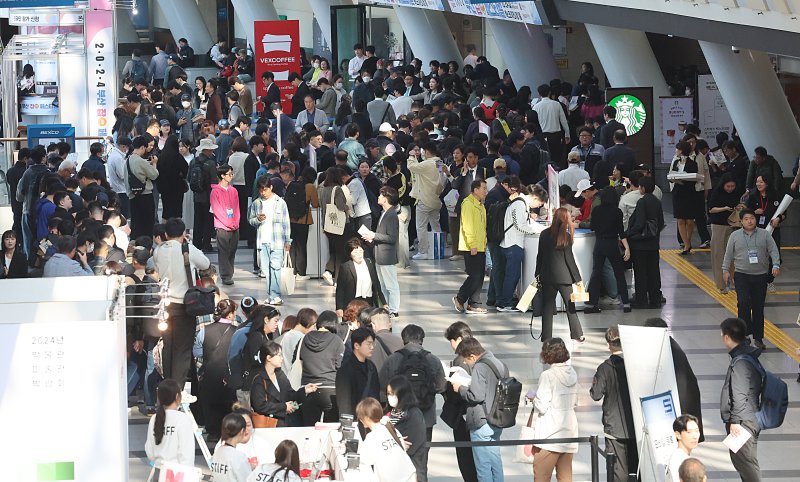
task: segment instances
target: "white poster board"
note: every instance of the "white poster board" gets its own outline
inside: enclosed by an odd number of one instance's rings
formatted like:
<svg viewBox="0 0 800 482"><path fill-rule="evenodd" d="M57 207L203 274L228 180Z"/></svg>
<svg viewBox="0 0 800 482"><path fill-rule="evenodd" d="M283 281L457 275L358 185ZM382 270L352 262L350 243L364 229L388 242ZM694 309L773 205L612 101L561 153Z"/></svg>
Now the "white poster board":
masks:
<svg viewBox="0 0 800 482"><path fill-rule="evenodd" d="M53 480L89 482L122 482L128 480L128 452L125 341L125 322L109 319L118 281L116 277L72 277L66 278L22 279L0 281L0 354L0 424L6 435L0 443L0 452L9 463L5 464L3 480L22 482ZM121 311L124 315L124 297L120 297Z"/></svg>
<svg viewBox="0 0 800 482"><path fill-rule="evenodd" d="M699 125L702 136L708 140L709 144L713 146L716 135L721 132L725 132L730 135L733 130L733 122L715 81L712 74L698 75L698 90L697 88Z"/></svg>
<svg viewBox="0 0 800 482"><path fill-rule="evenodd" d="M680 140L683 134L678 128L678 123L683 122L688 124L693 122L693 97L659 97L661 117L660 133L661 143L661 162L667 164L671 163L675 153L675 146Z"/></svg>
<svg viewBox="0 0 800 482"><path fill-rule="evenodd" d="M646 421L640 400L667 392L678 393L668 331L664 328L657 328L620 325L619 330L624 358L635 362L625 364L637 444L639 448L639 469L641 480L663 482L665 475L663 468L659 470L657 458L650 445L643 442ZM674 413L681 413L678 399L673 399ZM671 431L672 421L668 423Z"/></svg>
<svg viewBox="0 0 800 482"><path fill-rule="evenodd" d="M660 481L665 479L664 475L671 456L678 445L672 428L673 422L678 415L675 408L672 392L665 392L640 399L644 419L646 426L646 443L654 457L657 473L661 476Z"/></svg>

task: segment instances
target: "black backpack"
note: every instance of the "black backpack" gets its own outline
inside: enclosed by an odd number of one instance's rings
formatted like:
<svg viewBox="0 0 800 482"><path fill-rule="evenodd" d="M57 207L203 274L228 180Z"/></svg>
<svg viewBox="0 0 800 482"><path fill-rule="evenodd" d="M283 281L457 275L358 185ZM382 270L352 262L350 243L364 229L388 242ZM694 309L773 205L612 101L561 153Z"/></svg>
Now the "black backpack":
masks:
<svg viewBox="0 0 800 482"><path fill-rule="evenodd" d="M286 203L290 219L297 219L305 216L308 211L308 202L306 198L305 183L300 180L294 180L286 187L284 195L284 200Z"/></svg>
<svg viewBox="0 0 800 482"><path fill-rule="evenodd" d="M206 189L206 183L203 162L195 158L189 168L189 173L188 180L190 189L196 193L203 193Z"/></svg>
<svg viewBox="0 0 800 482"><path fill-rule="evenodd" d="M509 376L502 376L493 364L482 359L478 361L488 366L497 378L497 383L495 389L495 396L491 407L484 406L487 422L494 427L503 428L514 427L521 397L522 385L516 378Z"/></svg>
<svg viewBox="0 0 800 482"><path fill-rule="evenodd" d="M433 406L435 399L435 394L431 370L427 360L428 351L422 349L418 351L411 351L404 348L397 352L402 354L403 358L399 366L398 373L405 375L408 379L417 398L420 410L425 410Z"/></svg>
<svg viewBox="0 0 800 482"><path fill-rule="evenodd" d="M505 226L505 215L510 205L518 200L525 201L520 196L512 201L500 201L491 205L487 211L487 241L499 244L503 240L506 233L514 225Z"/></svg>

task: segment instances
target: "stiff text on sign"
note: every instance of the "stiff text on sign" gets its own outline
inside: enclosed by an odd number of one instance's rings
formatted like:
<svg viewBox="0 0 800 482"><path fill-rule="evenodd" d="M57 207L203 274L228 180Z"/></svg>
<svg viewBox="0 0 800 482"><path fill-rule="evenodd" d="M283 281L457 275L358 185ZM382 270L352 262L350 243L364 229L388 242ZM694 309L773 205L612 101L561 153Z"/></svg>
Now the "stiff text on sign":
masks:
<svg viewBox="0 0 800 482"><path fill-rule="evenodd" d="M262 78L262 74L268 71L273 73L275 82L280 90L280 97L284 111L291 112L291 102L287 95L294 93L295 89L289 81L289 75L293 72L300 73L300 51L299 20L278 20L276 21L254 21L254 31L256 42L256 69L257 95L262 96L267 95L267 87ZM266 110L270 106L265 106Z"/></svg>
<svg viewBox="0 0 800 482"><path fill-rule="evenodd" d="M89 136L106 136L111 134L111 118L116 101L115 96L115 58L113 28L113 11L96 11L86 12L86 21L87 57L86 61L89 105L88 113L89 127Z"/></svg>

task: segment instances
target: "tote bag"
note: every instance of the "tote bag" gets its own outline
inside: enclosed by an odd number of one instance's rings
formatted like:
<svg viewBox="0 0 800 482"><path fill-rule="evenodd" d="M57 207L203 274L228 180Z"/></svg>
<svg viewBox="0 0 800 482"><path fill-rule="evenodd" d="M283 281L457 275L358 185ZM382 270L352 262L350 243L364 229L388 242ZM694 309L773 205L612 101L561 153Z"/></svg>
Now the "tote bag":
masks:
<svg viewBox="0 0 800 482"><path fill-rule="evenodd" d="M284 255L284 260L280 277L280 286L281 294L284 296L293 294L295 290L295 285L296 279L294 273L293 266L291 259L287 251Z"/></svg>
<svg viewBox="0 0 800 482"><path fill-rule="evenodd" d="M342 189L338 186L333 189L331 196L331 202L326 205L325 214L325 218L323 228L324 232L331 234L340 235L344 234L345 227L347 220L347 216L345 212L339 210L334 202L336 191L336 189Z"/></svg>
<svg viewBox="0 0 800 482"><path fill-rule="evenodd" d="M514 462L528 464L533 464L534 460L534 453L538 450L532 445L517 445L515 451ZM537 416L535 407L532 408L526 425L522 426L520 429L518 440L531 440L535 438L534 433L534 428Z"/></svg>

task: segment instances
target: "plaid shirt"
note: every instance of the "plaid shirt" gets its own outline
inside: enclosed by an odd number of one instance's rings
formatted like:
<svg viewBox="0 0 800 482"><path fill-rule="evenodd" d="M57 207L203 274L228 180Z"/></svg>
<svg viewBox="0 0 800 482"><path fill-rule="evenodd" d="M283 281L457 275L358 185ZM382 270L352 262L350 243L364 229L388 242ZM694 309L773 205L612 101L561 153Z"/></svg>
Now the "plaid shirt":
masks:
<svg viewBox="0 0 800 482"><path fill-rule="evenodd" d="M262 209L263 201L261 197L254 200L248 211L248 222L256 228L257 236L256 242L257 246L264 244L269 244L275 248L291 243L290 232L290 220L287 206L284 200L280 197L273 194L276 197L275 202L275 211L273 215L272 228L270 231L271 235L270 239L261 239L261 231L259 228L261 223L258 219L258 215L262 213Z"/></svg>

